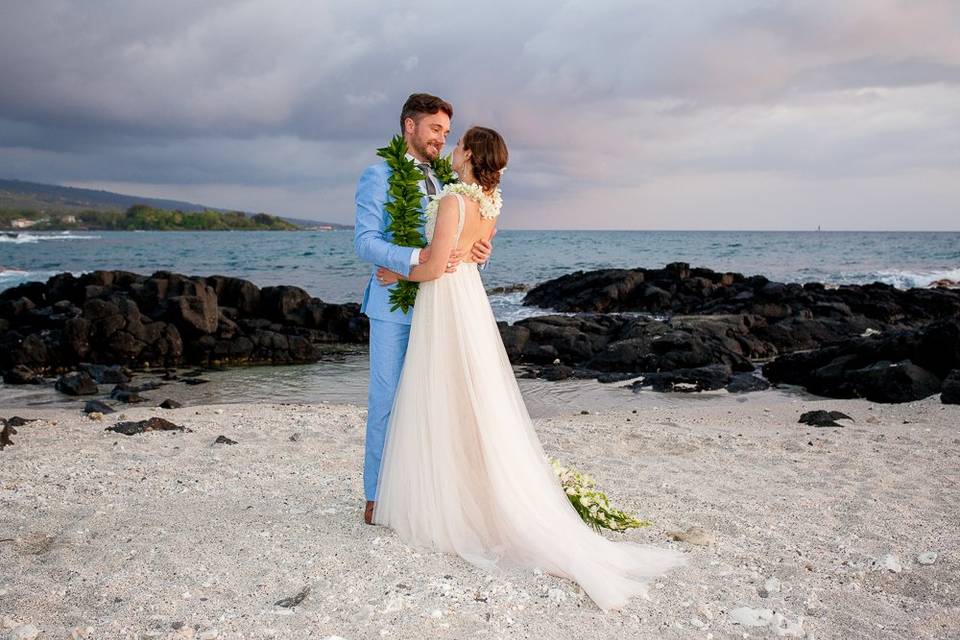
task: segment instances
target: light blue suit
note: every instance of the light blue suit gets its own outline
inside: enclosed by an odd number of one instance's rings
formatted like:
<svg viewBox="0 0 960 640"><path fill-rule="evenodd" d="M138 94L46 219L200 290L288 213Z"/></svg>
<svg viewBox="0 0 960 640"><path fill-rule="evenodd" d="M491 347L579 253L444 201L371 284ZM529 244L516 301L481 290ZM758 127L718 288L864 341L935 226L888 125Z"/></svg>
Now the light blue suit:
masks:
<svg viewBox="0 0 960 640"><path fill-rule="evenodd" d="M381 286L374 278L376 268L381 266L404 275L409 275L414 248L396 246L391 243L391 234L385 230L388 222L384 206L387 201L388 181L391 172L385 161L367 168L361 176L356 193L355 251L360 260L374 264L374 270L364 292L361 310L370 318L370 380L368 390L368 415L366 429L364 471L364 489L367 500L374 500L388 423L408 343L412 312L390 311L389 294L392 287ZM425 208L427 200L425 195L421 204Z"/></svg>

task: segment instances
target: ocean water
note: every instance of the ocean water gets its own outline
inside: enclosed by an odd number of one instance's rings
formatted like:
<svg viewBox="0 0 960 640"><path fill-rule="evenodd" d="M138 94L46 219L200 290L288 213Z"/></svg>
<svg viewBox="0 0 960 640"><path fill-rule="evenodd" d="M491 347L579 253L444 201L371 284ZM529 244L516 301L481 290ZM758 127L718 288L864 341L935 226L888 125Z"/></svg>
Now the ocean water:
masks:
<svg viewBox="0 0 960 640"><path fill-rule="evenodd" d="M737 271L746 275L761 274L774 280L799 282L818 281L834 284L883 282L902 288L927 285L938 279L960 280L960 232L858 232L518 231L504 230L495 236L493 260L482 276L488 288L521 284L530 285L574 271L602 268L660 267L675 260L720 271ZM30 280L43 280L60 271L80 273L98 269L122 269L145 274L167 269L190 275L228 275L248 279L261 286L284 284L300 286L312 295L329 302L359 301L371 269L354 255L352 231L329 232L142 232L22 233L16 237L0 236L0 290ZM511 321L544 311L521 307L522 292L490 296L497 318Z"/></svg>
<svg viewBox="0 0 960 640"><path fill-rule="evenodd" d="M941 279L960 280L960 232L818 232L504 231L495 237L493 259L482 276L488 288L533 284L574 271L602 268L660 267L676 260L721 271L761 274L778 281L818 281L834 284L883 282L902 288L924 286ZM31 280L44 280L64 270L78 274L98 269L121 269L146 274L162 269L202 276L218 274L246 278L259 285L295 285L328 302L359 302L371 268L354 256L352 231L334 232L128 232L22 233L14 237L0 234L0 290ZM366 405L367 357L361 352L311 365L248 368L209 373L210 384L191 387L175 384L144 395L158 402L168 396L188 404L236 402L344 402ZM693 396L631 392L618 385L602 385L593 381L548 382L520 379L521 390L533 416L619 407L639 408L666 407L679 402L797 402L806 395L796 390L775 390L739 396L718 392ZM79 403L48 388L0 386L0 407ZM522 307L523 292L490 295L497 319L509 321L544 313L542 309Z"/></svg>

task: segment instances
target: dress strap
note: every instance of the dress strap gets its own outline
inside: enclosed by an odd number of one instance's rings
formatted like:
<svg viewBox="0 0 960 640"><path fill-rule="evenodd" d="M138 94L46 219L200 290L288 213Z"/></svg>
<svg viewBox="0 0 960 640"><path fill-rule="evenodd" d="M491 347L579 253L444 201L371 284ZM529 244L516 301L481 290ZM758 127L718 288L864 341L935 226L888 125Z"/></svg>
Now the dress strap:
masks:
<svg viewBox="0 0 960 640"><path fill-rule="evenodd" d="M459 209L459 213L458 226L456 236L456 241L458 241L464 225L465 223L465 205L464 200L462 194L454 192L453 195L455 195L458 201Z"/></svg>

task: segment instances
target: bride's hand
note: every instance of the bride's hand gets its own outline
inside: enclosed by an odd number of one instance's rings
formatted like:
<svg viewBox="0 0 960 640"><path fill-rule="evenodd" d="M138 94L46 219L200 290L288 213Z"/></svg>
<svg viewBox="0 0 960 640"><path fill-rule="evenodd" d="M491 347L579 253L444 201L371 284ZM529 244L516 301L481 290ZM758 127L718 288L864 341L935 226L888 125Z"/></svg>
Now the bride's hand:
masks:
<svg viewBox="0 0 960 640"><path fill-rule="evenodd" d="M451 252L445 269L446 273L452 273L456 271L463 258L463 254L454 248Z"/></svg>
<svg viewBox="0 0 960 640"><path fill-rule="evenodd" d="M400 275L383 267L379 267L376 273L377 282L382 286L389 286L394 284L400 280Z"/></svg>

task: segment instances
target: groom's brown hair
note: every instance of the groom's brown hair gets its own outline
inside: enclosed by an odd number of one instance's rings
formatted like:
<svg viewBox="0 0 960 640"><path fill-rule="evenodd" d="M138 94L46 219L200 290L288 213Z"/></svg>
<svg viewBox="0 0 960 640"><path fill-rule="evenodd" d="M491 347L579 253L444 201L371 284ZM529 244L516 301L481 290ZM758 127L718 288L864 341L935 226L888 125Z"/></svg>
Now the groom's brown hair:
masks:
<svg viewBox="0 0 960 640"><path fill-rule="evenodd" d="M416 93L410 95L404 104L401 112L400 123L400 132L404 133L404 123L407 118L418 120L418 115L435 114L442 110L451 120L453 117L453 108L450 103L436 96L424 93Z"/></svg>

